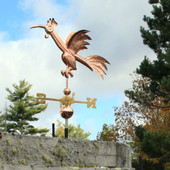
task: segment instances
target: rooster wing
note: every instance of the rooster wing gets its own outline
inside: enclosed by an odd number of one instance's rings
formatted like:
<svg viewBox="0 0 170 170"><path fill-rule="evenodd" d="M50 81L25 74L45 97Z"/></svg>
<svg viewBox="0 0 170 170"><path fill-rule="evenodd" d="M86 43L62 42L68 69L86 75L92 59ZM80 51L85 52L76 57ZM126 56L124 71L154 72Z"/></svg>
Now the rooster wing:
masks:
<svg viewBox="0 0 170 170"><path fill-rule="evenodd" d="M87 49L86 45L88 45L90 44L86 41L84 40L91 40L91 38L87 35L85 34L89 32L88 30L81 30L77 32L73 32L67 37L66 44L67 48L73 52L75 54L76 54L81 50Z"/></svg>
<svg viewBox="0 0 170 170"><path fill-rule="evenodd" d="M106 74L107 67L106 64L110 64L107 60L100 56L96 55L92 56L87 56L89 57L84 58L77 54L80 50L83 50L88 48L85 46L90 44L85 40L91 40L91 38L87 35L85 34L89 32L88 30L81 30L77 32L71 32L67 38L66 43L67 48L73 53L77 61L78 61L88 67L89 69L94 70L103 78L104 78L102 73Z"/></svg>

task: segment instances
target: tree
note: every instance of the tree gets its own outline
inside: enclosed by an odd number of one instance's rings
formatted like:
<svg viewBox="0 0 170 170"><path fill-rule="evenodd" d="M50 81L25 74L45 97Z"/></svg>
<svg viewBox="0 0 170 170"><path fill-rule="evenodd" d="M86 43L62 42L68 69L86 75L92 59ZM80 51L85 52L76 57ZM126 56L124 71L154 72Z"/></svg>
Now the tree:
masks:
<svg viewBox="0 0 170 170"><path fill-rule="evenodd" d="M139 126L137 128L136 126L136 131L135 133L138 138L140 142L140 147L141 151L143 151L147 156L149 156L144 159L148 160L146 159L149 157L151 161L155 163L153 164L154 163L151 164L157 167L156 169L164 169L166 165L170 158L170 153L169 149L170 145L170 135L169 133L161 132L156 132L158 131L153 132L148 130L145 130L143 127Z"/></svg>
<svg viewBox="0 0 170 170"><path fill-rule="evenodd" d="M0 124L2 124L4 120L5 119L1 116L0 117ZM1 115L1 111L0 110L0 115Z"/></svg>
<svg viewBox="0 0 170 170"><path fill-rule="evenodd" d="M91 134L90 132L86 132L88 133L84 132L84 130L80 127L80 123L78 126L75 126L71 124L68 126L68 132L69 138L80 139L87 140L88 138ZM57 121L57 126L56 133L56 137L63 138L64 138L64 134L65 124L61 122L58 120Z"/></svg>
<svg viewBox="0 0 170 170"><path fill-rule="evenodd" d="M148 106L154 106L153 103L150 103L150 99L154 100L157 96L163 98L167 108L169 109L170 107L170 16L170 1L168 0L149 0L149 3L153 6L153 10L152 12L153 18L145 16L144 17L144 21L147 23L149 30L148 30L143 27L140 28L141 35L143 39L144 44L149 46L155 53L158 59L151 62L146 56L144 59L137 70L136 70L138 74L139 74L146 78L149 78L151 82L148 86L143 84L143 88L145 92L143 96L142 94L137 94L135 91L131 90L126 90L125 93L127 97L132 99L136 101L135 102L147 105Z"/></svg>
<svg viewBox="0 0 170 170"><path fill-rule="evenodd" d="M156 138L159 142L160 150L164 150L164 146L163 134L164 138L168 135L169 127L168 125L169 121L170 97L170 16L170 0L149 0L149 3L153 6L152 17L144 16L144 21L147 23L148 27L147 29L143 27L140 28L141 35L143 39L144 44L149 46L153 50L156 55L157 59L151 62L146 56L136 71L141 78L134 82L132 89L125 91L125 95L129 98L129 102L125 102L123 106L119 108L116 108L116 118L117 123L122 130L123 128L123 134L127 133L131 134L135 143L138 153L140 153L146 161L151 160L153 164L155 164L154 160L160 161L156 164L162 166L161 163L162 155L158 154L156 159L153 154L149 154L146 148L147 144L154 149L153 145L157 146ZM135 132L135 125L141 125L146 131L143 131L143 140L139 139Z"/></svg>
<svg viewBox="0 0 170 170"><path fill-rule="evenodd" d="M1 115L1 119L2 118L6 119L6 126L4 120L3 123L2 122L1 127L7 127L7 132L9 132L12 130L17 130L22 134L35 134L39 133L40 134L47 133L49 130L45 128L44 129L40 129L36 128L32 125L28 122L40 120L35 116L35 115L45 110L47 106L47 105L38 104L36 101L36 98L33 96L29 95L29 90L31 89L32 85L31 85L27 82L24 80L23 80L19 82L19 85L15 84L13 84L14 91L13 91L8 88L6 88L7 92L9 93L8 98L8 100L12 103L7 110L7 113Z"/></svg>
<svg viewBox="0 0 170 170"><path fill-rule="evenodd" d="M97 140L102 141L116 141L114 142L118 141L119 134L118 133L116 128L114 127L116 126L110 125L110 126L106 124L104 124L103 127L102 132L99 132L97 136Z"/></svg>
<svg viewBox="0 0 170 170"><path fill-rule="evenodd" d="M169 111L166 106L162 97L158 97L154 100L148 99L148 100L152 101L152 105L155 107L151 107L144 104L143 106L140 102L140 104L136 102L131 98L130 97L129 101L125 101L121 107L115 107L115 126L119 133L119 137L122 141L129 142L129 141L125 140L130 136L133 143L129 143L133 145L133 151L135 156L142 156L144 160L144 164L151 168L152 167L161 166L163 166L155 162L156 159L148 155L141 148L141 141L143 140L139 140L138 136L136 136L136 128L140 125L146 130L144 131L149 131L153 133L157 132L158 133L166 133L166 135L169 131L169 126L168 126L170 118ZM145 95L146 92L143 88L143 84L145 85L149 85L151 81L147 78L143 77L138 74L133 74L135 75L132 86L132 90L136 92L137 95L141 94ZM164 144L160 142L161 147Z"/></svg>
<svg viewBox="0 0 170 170"><path fill-rule="evenodd" d="M120 131L121 129L120 135L119 137L127 139L127 136L131 136L131 139L135 138L135 127L141 125L143 125L147 130L156 131L164 130L164 131L168 132L169 114L168 115L169 111L166 109L166 106L161 97L157 97L155 100L147 99L150 100L155 107L148 107L145 105L140 104L135 102L136 101L129 97L129 101L125 101L122 105L121 107L114 107L116 128ZM145 92L143 88L143 84L148 86L150 84L150 80L137 74L134 74L134 79L132 85L132 90L138 95L145 95L146 92Z"/></svg>

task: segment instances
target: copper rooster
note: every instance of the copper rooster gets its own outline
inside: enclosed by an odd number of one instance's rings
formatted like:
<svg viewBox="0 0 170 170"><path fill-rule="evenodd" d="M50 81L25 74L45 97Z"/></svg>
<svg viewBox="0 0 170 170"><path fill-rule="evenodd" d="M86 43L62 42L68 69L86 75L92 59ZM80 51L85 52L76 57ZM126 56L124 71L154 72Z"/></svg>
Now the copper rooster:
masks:
<svg viewBox="0 0 170 170"><path fill-rule="evenodd" d="M62 54L62 59L65 64L67 67L67 69L61 71L62 75L68 78L70 74L70 76L73 77L73 73L70 71L78 69L76 67L76 60L84 65L93 71L94 70L103 78L104 78L102 72L105 74L107 69L106 63L109 64L110 64L107 60L102 57L97 55L89 56L85 58L84 58L77 54L80 50L83 50L88 48L85 46L90 44L86 41L84 40L91 40L91 39L86 33L90 32L87 30L81 30L77 32L73 32L68 35L67 39L65 44L60 38L56 31L54 30L53 26L58 26L57 22L53 18L48 20L46 25L34 25L29 28L32 28L30 29L39 27L40 28L44 28L46 32L45 38L48 38L50 34L56 44L63 53Z"/></svg>

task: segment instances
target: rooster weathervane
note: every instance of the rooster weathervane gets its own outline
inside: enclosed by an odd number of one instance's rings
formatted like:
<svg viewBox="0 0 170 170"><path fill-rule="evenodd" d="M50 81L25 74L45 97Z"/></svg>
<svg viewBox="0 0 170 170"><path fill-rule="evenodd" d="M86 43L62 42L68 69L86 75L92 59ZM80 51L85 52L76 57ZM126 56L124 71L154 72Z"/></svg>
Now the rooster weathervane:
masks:
<svg viewBox="0 0 170 170"><path fill-rule="evenodd" d="M48 38L49 36L50 35L58 47L62 52L62 59L66 66L66 69L61 71L61 74L66 77L66 87L64 91L65 96L60 99L51 98L47 98L45 93L37 93L37 103L45 104L46 100L57 101L61 102L60 103L60 112L61 116L65 119L65 138L68 138L68 120L73 114L73 109L71 108L71 104L76 103L83 103L87 104L88 109L89 107L96 108L96 98L92 99L87 97L87 101L78 101L74 99L75 93L72 93L72 97L68 95L70 95L71 91L68 87L68 82L69 76L73 78L73 75L72 71L77 69L76 65L76 61L80 62L91 70L92 70L96 71L98 75L102 77L104 80L103 74L106 74L107 67L106 64L110 64L106 59L102 57L97 55L89 56L85 58L82 57L77 53L81 50L87 49L86 45L90 45L89 44L86 40L91 40L91 39L86 33L90 32L87 30L81 30L77 32L74 32L70 33L66 40L66 43L63 42L55 30L53 26L58 26L57 22L53 18L48 20L46 25L42 25L40 24L31 26L30 28L44 28L46 33L45 38Z"/></svg>
<svg viewBox="0 0 170 170"><path fill-rule="evenodd" d="M89 56L85 58L82 57L77 53L81 50L87 49L86 45L90 45L89 44L86 40L91 40L91 39L86 33L90 32L87 30L81 30L77 32L71 32L67 38L66 43L63 42L55 30L53 26L58 26L58 23L53 19L55 18L50 18L47 22L47 24L46 25L42 25L40 24L31 26L30 28L44 28L46 33L45 38L48 38L50 34L51 36L58 47L63 53L62 54L62 59L66 66L67 66L66 70L62 70L61 72L64 77L68 78L70 74L70 76L73 77L73 73L70 71L75 70L77 70L76 64L76 60L77 61L81 63L90 69L90 70L95 71L103 78L103 73L106 74L107 67L105 63L110 64L106 59L102 57L97 55Z"/></svg>

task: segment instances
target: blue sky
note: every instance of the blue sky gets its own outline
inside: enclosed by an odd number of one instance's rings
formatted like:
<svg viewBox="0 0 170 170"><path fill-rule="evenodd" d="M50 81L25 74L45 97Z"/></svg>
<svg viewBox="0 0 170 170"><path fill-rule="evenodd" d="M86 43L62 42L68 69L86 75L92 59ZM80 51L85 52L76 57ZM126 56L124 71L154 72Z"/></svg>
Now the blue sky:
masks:
<svg viewBox="0 0 170 170"><path fill-rule="evenodd" d="M20 34L18 34L18 32L22 32L21 27L21 23L22 25L23 21L29 18L30 18L31 13L23 12L24 11L20 8L19 1L17 0L9 1L11 0L8 0L1 2L0 11L1 11L1 15L0 19L2 26L1 24L0 31L3 32L7 32L8 34L7 40L17 40L21 38L22 38Z"/></svg>
<svg viewBox="0 0 170 170"><path fill-rule="evenodd" d="M12 88L12 84L24 79L33 85L30 93L36 96L37 92L45 93L47 97L60 98L63 96L63 90L65 87L65 79L59 72L66 67L61 59L61 53L51 38L44 39L45 31L40 29L28 29L35 24L45 24L49 18L55 18L59 25L55 29L64 42L67 36L71 32L86 29L91 31L89 34L92 40L88 49L79 53L84 57L95 54L100 55L107 59L111 64L108 68L107 74L103 80L94 72L92 72L82 65L77 62L77 71L74 72L74 77L69 80L69 88L76 93L75 99L85 101L86 97L97 98L96 109L88 108L84 105L74 104L72 106L74 110L74 115L68 122L76 125L80 124L83 129L92 133L89 139L96 140L97 133L102 130L103 123L114 124L114 114L113 107L120 106L125 99L124 90L131 88L132 79L130 75L139 65L145 55L152 58L155 57L148 47L143 45L139 30L140 26L146 26L142 19L145 14L150 16L151 7L146 0L141 1L131 0L122 1L118 0L82 0L80 1L74 0L6 0L1 2L0 11L0 61L1 59L0 68L1 77L0 80L0 109L3 113L6 105L11 104L6 100L7 93L5 89L7 87ZM40 121L32 123L37 127L51 128L51 124L56 122L57 119L64 121L59 114L59 103L49 101L47 110L39 115Z"/></svg>

